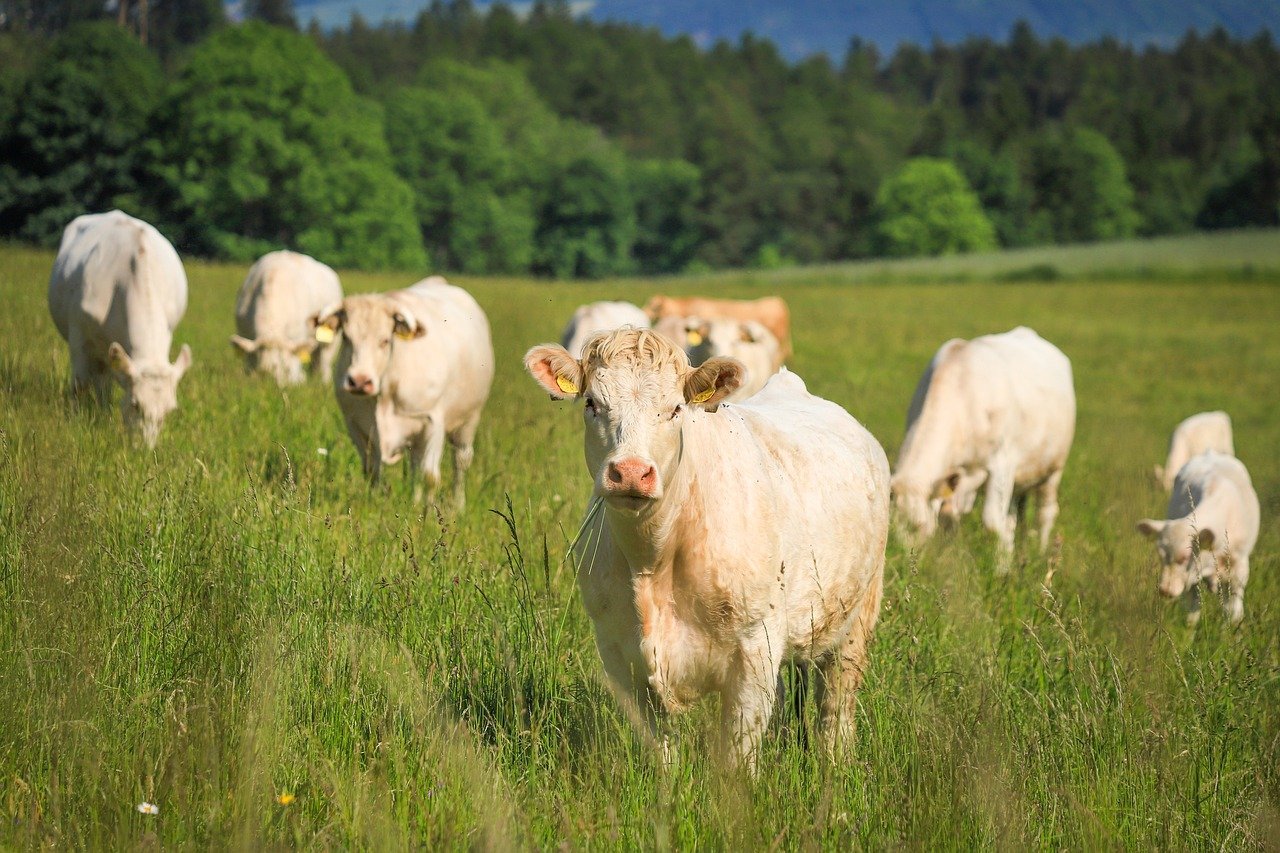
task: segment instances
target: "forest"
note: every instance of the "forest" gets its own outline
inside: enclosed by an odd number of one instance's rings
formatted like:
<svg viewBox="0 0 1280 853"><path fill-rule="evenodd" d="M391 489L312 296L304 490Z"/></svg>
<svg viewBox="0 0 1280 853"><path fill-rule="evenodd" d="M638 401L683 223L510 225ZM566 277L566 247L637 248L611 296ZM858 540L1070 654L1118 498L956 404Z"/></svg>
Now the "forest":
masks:
<svg viewBox="0 0 1280 853"><path fill-rule="evenodd" d="M837 62L822 54L792 63L764 36L703 48L648 28L578 19L565 3L540 2L520 16L507 6L436 1L409 24L368 25L357 16L336 31L299 25L287 0L247 0L243 22L230 22L219 0L0 0L0 239L55 246L66 223L79 213L121 207L156 224L184 254L242 261L285 245L343 267L576 277L688 272L727 267L772 268L863 257L940 254L1280 223L1280 52L1269 33L1242 40L1221 31L1188 34L1172 47L1135 47L1109 39L1076 46L1017 25L1006 39L901 46L889 56L855 38Z"/></svg>

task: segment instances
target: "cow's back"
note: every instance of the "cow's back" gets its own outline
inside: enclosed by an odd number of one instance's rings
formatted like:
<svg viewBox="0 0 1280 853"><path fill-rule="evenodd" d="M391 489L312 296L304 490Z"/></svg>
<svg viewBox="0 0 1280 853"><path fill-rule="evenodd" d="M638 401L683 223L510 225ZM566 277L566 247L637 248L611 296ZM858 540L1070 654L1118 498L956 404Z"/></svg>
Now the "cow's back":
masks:
<svg viewBox="0 0 1280 853"><path fill-rule="evenodd" d="M337 275L331 268L306 255L289 251L276 251L263 256L251 268L237 296L236 321L238 334L253 340L268 338L284 341L305 342L310 336L309 318L340 301L343 295Z"/></svg>
<svg viewBox="0 0 1280 853"><path fill-rule="evenodd" d="M1224 528L1232 549L1248 554L1256 542L1260 524L1260 504L1247 469L1241 461L1233 456L1215 451L1207 451L1191 458L1178 472L1170 499L1167 518L1191 517L1210 527L1217 526Z"/></svg>
<svg viewBox="0 0 1280 853"><path fill-rule="evenodd" d="M427 333L410 347L401 348L404 358L397 356L392 362L393 382L401 388L401 392L423 403L442 400L446 409L456 415L462 415L483 405L488 396L494 373L494 359L489 325L485 313L469 293L437 276L429 278L406 289L389 294L393 300L404 304L427 329Z"/></svg>

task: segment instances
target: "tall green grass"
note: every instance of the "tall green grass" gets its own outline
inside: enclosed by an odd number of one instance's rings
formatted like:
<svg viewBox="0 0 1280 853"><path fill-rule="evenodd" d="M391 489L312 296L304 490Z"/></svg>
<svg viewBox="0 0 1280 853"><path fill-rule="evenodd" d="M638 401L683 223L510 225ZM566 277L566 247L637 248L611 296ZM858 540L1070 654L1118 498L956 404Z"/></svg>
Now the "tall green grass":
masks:
<svg viewBox="0 0 1280 853"><path fill-rule="evenodd" d="M327 386L279 390L268 380L244 376L227 340L241 267L190 264L191 306L177 335L197 356L155 453L127 446L117 412L78 411L65 399L66 353L43 304L51 255L8 248L0 253L0 845L23 847L496 847L688 848L1261 847L1280 839L1280 344L1280 290L1260 283L1204 281L834 287L820 275L785 285L796 332L795 369L815 392L847 406L895 455L914 382L940 341L1030 324L1073 358L1080 406L1077 442L1064 479L1058 544L1045 556L1026 543L1010 578L993 577L992 544L975 519L914 555L890 543L885 605L861 702L856 753L834 766L805 744L803 720L782 720L766 744L758 780L724 774L707 759L710 705L677 724L677 759L664 767L633 731L607 691L565 554L587 500L578 416L537 391L519 367L526 347L556 337L575 304L600 297L643 300L656 289L716 288L715 280L569 284L467 280L494 327L499 369L460 516L416 508L400 471L367 488ZM1195 632L1157 594L1154 550L1132 530L1135 519L1162 512L1165 498L1150 475L1177 420L1210 407L1227 409L1265 509L1242 628L1229 628L1212 602ZM400 287L407 277L346 274L348 291ZM762 295L775 286L766 278L734 284L733 295ZM134 810L143 800L160 806L155 817Z"/></svg>

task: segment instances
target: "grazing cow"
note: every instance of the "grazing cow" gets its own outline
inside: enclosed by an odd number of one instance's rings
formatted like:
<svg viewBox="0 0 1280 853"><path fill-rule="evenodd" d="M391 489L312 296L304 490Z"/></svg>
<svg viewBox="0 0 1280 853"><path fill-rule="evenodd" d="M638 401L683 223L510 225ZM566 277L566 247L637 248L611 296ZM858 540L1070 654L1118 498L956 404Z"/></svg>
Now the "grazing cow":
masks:
<svg viewBox="0 0 1280 853"><path fill-rule="evenodd" d="M782 367L781 348L775 336L759 322L717 319L705 320L695 317L667 317L659 320L654 330L684 349L693 366L699 366L711 358L719 356L737 358L747 369L741 386L726 398L726 402L738 402L752 396L764 387L769 378Z"/></svg>
<svg viewBox="0 0 1280 853"><path fill-rule="evenodd" d="M154 448L165 417L177 407L176 386L193 361L190 347L184 343L172 365L168 360L173 333L187 306L187 279L181 262L172 245L153 227L118 210L76 217L65 229L49 282L48 303L54 323L70 349L72 391L80 396L91 386L100 406L110 405L112 375L125 391L120 405L126 428L140 432L147 445Z"/></svg>
<svg viewBox="0 0 1280 853"><path fill-rule="evenodd" d="M382 464L396 464L407 449L413 469L425 478L428 498L433 499L440 480L440 468L446 437L453 448L453 499L459 507L465 502L464 476L473 458L473 441L493 380L494 360L487 318L475 300L465 291L434 275L406 289L380 294L350 296L321 313L315 320L316 335L323 343L341 331L342 340L333 378L336 397L368 478L376 482ZM415 489L415 500L422 499L421 483Z"/></svg>
<svg viewBox="0 0 1280 853"><path fill-rule="evenodd" d="M320 311L342 300L343 294L337 274L329 267L306 255L288 251L276 251L263 256L251 268L238 293L236 308L237 334L230 338L230 343L244 354L246 370L267 372L281 387L305 382L307 368L314 366L320 376L329 376L337 346L336 340L320 344L313 335L314 319Z"/></svg>
<svg viewBox="0 0 1280 853"><path fill-rule="evenodd" d="M573 317L565 328L561 338L562 345L575 359L581 356L582 348L588 338L599 332L610 331L627 326L638 328L648 328L650 324L649 316L637 306L625 301L600 301L581 306L575 310Z"/></svg>
<svg viewBox="0 0 1280 853"><path fill-rule="evenodd" d="M894 501L910 530L927 537L934 532L939 514L954 517L972 507L977 489L985 483L984 524L997 535L1002 556L1000 570L1008 569L1005 557L1013 549L1016 527L1028 493L1037 492L1040 541L1045 546L1058 512L1057 491L1074 436L1076 408L1070 360L1029 328L1019 327L1009 332L967 340L953 339L939 348L916 388L907 419L907 428L893 480Z"/></svg>
<svg viewBox="0 0 1280 853"><path fill-rule="evenodd" d="M1155 540L1163 568L1159 584L1160 592L1171 598L1183 596L1188 610L1188 622L1195 625L1200 615L1199 585L1203 580L1215 591L1220 578L1230 587L1227 611L1232 624L1242 621L1244 613L1243 597L1249 576L1249 558L1258 537L1260 518L1259 501L1246 467L1233 456L1213 451L1208 451L1192 458L1178 471L1165 520L1147 519L1138 522L1137 530Z"/></svg>
<svg viewBox="0 0 1280 853"><path fill-rule="evenodd" d="M1196 414L1187 418L1178 425L1171 436L1167 460L1164 466L1156 465L1154 469L1156 478L1161 481L1167 491L1172 489L1179 471L1188 460L1206 451L1211 450L1234 456L1232 425L1229 415L1221 410Z"/></svg>
<svg viewBox="0 0 1280 853"><path fill-rule="evenodd" d="M583 398L585 455L595 498L576 546L578 581L607 675L622 701L656 727L659 714L681 711L707 693L719 692L728 757L753 768L755 750L776 703L780 668L788 659L817 664L821 719L829 747L847 744L854 720L854 700L867 660L867 644L879 613L889 514L887 459L877 441L841 407L811 395L796 374L780 372L750 401L710 412L742 381L742 364L720 356L692 369L683 351L650 330L621 330L591 338L580 361L555 344L533 347L524 359L531 376L555 399Z"/></svg>
<svg viewBox="0 0 1280 853"><path fill-rule="evenodd" d="M654 323L665 317L688 317L693 316L712 319L754 320L766 327L778 341L781 353L780 360L784 363L792 356L792 350L789 307L781 297L773 296L750 300L730 300L695 297L673 297L658 294L652 298L644 309Z"/></svg>

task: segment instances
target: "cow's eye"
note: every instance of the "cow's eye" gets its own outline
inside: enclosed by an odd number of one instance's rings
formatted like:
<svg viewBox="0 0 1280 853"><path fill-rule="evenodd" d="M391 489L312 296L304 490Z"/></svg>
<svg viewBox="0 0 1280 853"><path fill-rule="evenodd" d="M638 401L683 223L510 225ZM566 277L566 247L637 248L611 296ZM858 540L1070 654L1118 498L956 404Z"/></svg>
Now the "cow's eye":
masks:
<svg viewBox="0 0 1280 853"><path fill-rule="evenodd" d="M670 419L674 419L678 417L682 414L683 410L683 405L678 405L671 411Z"/></svg>
<svg viewBox="0 0 1280 853"><path fill-rule="evenodd" d="M591 397L587 397L584 404L585 408L585 411L594 416L597 414L596 402Z"/></svg>

